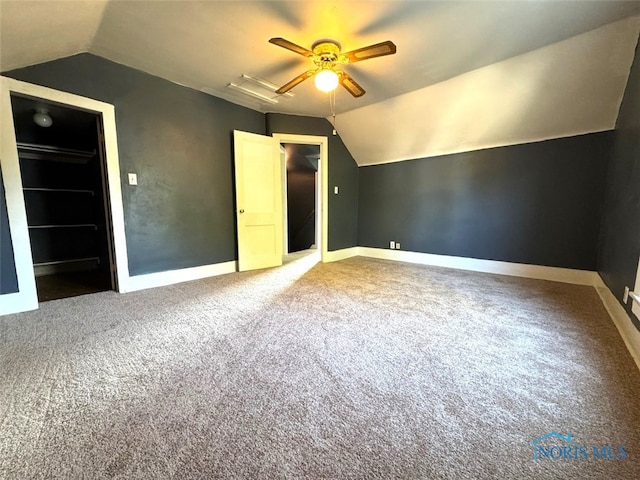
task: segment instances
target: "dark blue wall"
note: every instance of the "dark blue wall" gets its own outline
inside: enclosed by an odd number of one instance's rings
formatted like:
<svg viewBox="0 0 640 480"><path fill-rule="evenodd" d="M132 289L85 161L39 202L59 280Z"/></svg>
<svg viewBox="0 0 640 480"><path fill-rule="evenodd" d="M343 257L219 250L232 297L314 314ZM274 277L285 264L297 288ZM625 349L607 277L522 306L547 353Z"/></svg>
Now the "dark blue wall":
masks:
<svg viewBox="0 0 640 480"><path fill-rule="evenodd" d="M232 130L237 129L261 134L265 133L264 115L251 110L89 54L82 54L5 73L10 77L107 102L115 105L130 274L135 275L210 264L234 260L236 256L232 146ZM138 187L129 186L125 179L128 172L138 173Z"/></svg>
<svg viewBox="0 0 640 480"><path fill-rule="evenodd" d="M16 273L12 242L10 234L7 211L4 185L0 171L0 294L16 293L18 290L18 285Z"/></svg>
<svg viewBox="0 0 640 480"><path fill-rule="evenodd" d="M615 132L607 183L605 208L602 220L602 232L598 270L605 283L618 299L622 299L625 286L634 287L637 266L640 253L640 47L637 47L634 61L619 114ZM625 307L635 322L636 326L640 329L640 321L631 312L631 301Z"/></svg>
<svg viewBox="0 0 640 480"><path fill-rule="evenodd" d="M590 270L595 270L609 146L612 134L608 132L582 136L367 167L360 168L359 205L359 246L387 248L390 240L400 242L403 250L436 254Z"/></svg>
<svg viewBox="0 0 640 480"><path fill-rule="evenodd" d="M319 118L278 114L266 114L267 134L282 133L322 136L328 137L329 165L328 179L329 201L328 250L332 251L357 246L358 234L358 166L338 135L332 135L333 126L325 118ZM333 195L334 186L339 186L339 195Z"/></svg>

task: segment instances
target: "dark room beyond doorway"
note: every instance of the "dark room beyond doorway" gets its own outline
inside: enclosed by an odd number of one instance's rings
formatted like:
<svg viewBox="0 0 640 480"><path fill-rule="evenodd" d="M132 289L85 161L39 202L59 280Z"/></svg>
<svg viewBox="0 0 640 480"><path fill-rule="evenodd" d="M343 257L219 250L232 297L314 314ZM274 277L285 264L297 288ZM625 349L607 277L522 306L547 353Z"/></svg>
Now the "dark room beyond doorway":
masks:
<svg viewBox="0 0 640 480"><path fill-rule="evenodd" d="M304 144L282 144L285 153L286 167L287 225L288 253L317 248L318 243L317 238L318 233L317 222L317 184L318 164L320 156L320 146Z"/></svg>

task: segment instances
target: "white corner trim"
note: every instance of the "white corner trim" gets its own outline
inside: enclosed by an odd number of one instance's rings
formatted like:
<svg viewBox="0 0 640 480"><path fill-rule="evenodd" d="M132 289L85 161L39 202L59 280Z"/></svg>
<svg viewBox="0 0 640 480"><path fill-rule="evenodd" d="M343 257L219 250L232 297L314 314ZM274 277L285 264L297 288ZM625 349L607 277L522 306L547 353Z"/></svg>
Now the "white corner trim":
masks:
<svg viewBox="0 0 640 480"><path fill-rule="evenodd" d="M434 266L513 276L554 281L583 285L602 286L602 281L596 272L590 271L535 265L461 257L394 250L365 247L358 247L360 257L361 256Z"/></svg>
<svg viewBox="0 0 640 480"><path fill-rule="evenodd" d="M360 247L352 247L348 248L334 251L328 251L322 259L323 263L333 262L342 260L353 257L358 256Z"/></svg>
<svg viewBox="0 0 640 480"><path fill-rule="evenodd" d="M631 319L620 303L617 300L611 291L604 285L596 287L596 290L623 340L627 348L634 360L640 370L640 332L633 324Z"/></svg>
<svg viewBox="0 0 640 480"><path fill-rule="evenodd" d="M634 289L634 292L639 293L640 293L640 257L638 260L638 264ZM630 300L632 303L632 313L635 314L639 319L640 317L640 303L631 299Z"/></svg>
<svg viewBox="0 0 640 480"><path fill-rule="evenodd" d="M20 292L9 294L2 294L0 297L0 316L32 310L36 310L38 307L37 296L34 300L32 297L27 297Z"/></svg>
<svg viewBox="0 0 640 480"><path fill-rule="evenodd" d="M120 293L131 292L146 289L170 285L183 282L195 280L236 272L237 270L237 261L230 261L222 263L208 265L141 275L133 276L129 277L125 285L121 285Z"/></svg>
<svg viewBox="0 0 640 480"><path fill-rule="evenodd" d="M11 92L15 83L5 77L0 77L0 168L4 189L10 236L12 244L18 291L14 293L0 295L0 315L20 312L38 308L38 303L26 213L19 162L11 103Z"/></svg>

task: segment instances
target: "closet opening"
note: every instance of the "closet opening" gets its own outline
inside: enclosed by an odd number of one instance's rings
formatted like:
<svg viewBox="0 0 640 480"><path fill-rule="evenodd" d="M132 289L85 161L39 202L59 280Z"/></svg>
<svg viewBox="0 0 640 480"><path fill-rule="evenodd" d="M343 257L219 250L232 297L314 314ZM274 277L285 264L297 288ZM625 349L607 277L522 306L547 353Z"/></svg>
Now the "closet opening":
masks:
<svg viewBox="0 0 640 480"><path fill-rule="evenodd" d="M115 271L113 266L112 238L102 119L102 115L34 98L11 94L11 100L30 243L39 302L116 289Z"/></svg>

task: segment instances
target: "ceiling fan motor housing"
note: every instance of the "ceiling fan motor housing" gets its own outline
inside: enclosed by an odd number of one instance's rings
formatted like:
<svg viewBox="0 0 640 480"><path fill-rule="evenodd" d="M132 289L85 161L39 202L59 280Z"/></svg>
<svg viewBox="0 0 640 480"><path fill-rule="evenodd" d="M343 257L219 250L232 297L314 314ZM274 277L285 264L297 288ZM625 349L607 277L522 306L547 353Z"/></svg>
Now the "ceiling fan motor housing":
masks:
<svg viewBox="0 0 640 480"><path fill-rule="evenodd" d="M346 63L347 60L345 56L340 54L341 47L337 42L330 40L322 40L313 44L312 49L314 56L314 63L319 67L324 69L332 67L335 63Z"/></svg>

